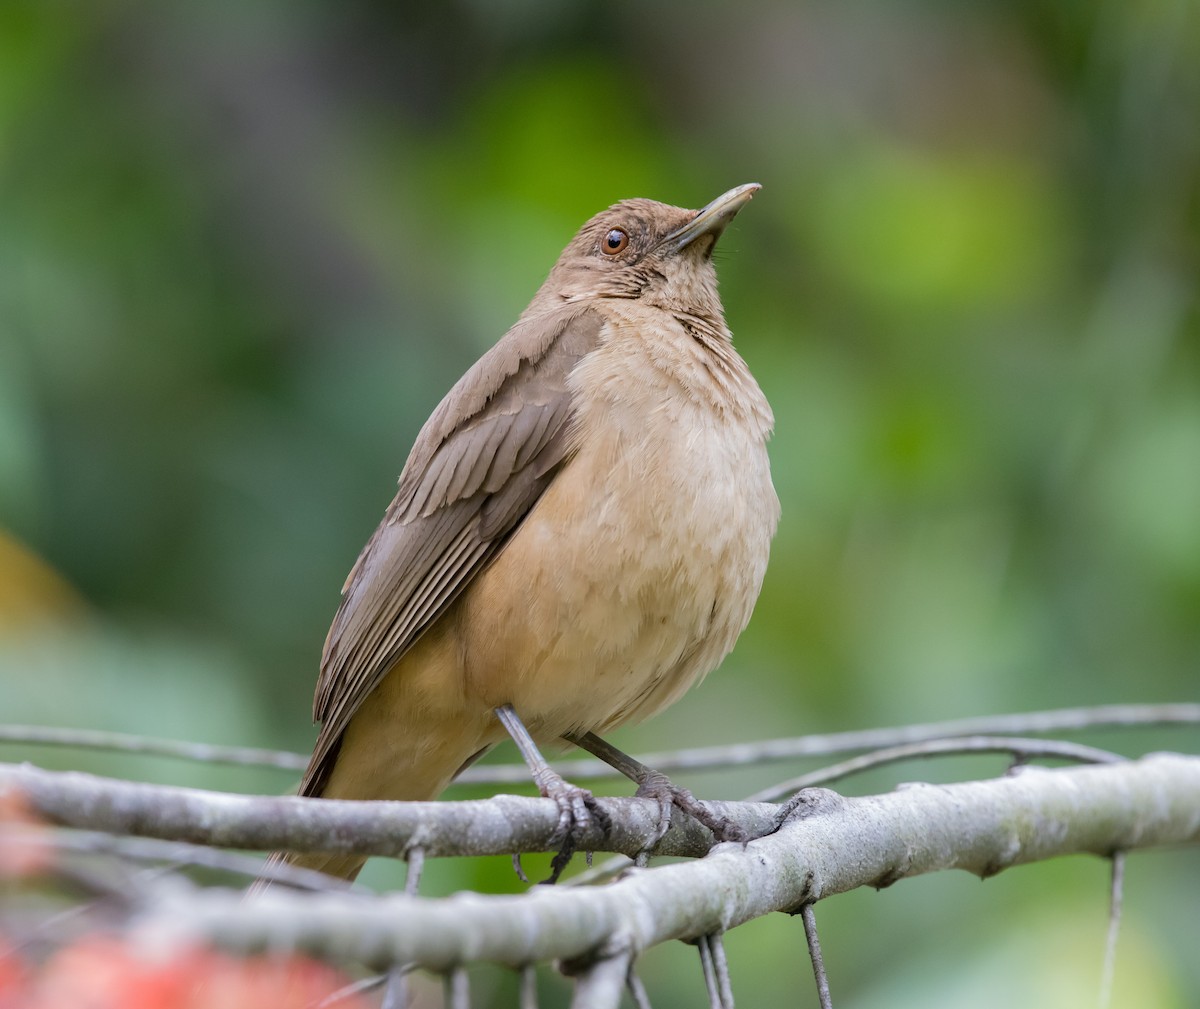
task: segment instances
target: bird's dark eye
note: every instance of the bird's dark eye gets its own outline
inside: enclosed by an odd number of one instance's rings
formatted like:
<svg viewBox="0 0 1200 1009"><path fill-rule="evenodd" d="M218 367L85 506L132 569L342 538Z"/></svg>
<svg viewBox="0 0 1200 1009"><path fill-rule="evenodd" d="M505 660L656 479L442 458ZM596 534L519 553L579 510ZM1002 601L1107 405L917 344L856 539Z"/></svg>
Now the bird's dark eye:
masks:
<svg viewBox="0 0 1200 1009"><path fill-rule="evenodd" d="M614 228L608 231L601 243L601 249L604 254L611 256L615 256L621 252L627 247L629 240L627 232L619 228Z"/></svg>

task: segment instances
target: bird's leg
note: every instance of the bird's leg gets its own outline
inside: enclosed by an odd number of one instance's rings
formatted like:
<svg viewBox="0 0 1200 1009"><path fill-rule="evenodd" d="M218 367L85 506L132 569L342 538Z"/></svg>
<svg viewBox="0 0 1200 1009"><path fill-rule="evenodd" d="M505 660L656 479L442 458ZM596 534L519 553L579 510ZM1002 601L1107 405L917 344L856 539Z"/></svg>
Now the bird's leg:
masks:
<svg viewBox="0 0 1200 1009"><path fill-rule="evenodd" d="M524 724L509 703L495 709L495 714L517 746L542 796L553 799L559 807L559 821L550 843L560 847L551 864L551 876L544 882L555 883L577 849L579 838L591 827L593 818L601 829L608 830L611 821L589 790L572 784L551 768L537 747Z"/></svg>
<svg viewBox="0 0 1200 1009"><path fill-rule="evenodd" d="M566 733L563 738L589 752L614 768L638 785L636 796L653 799L659 804L660 816L656 831L639 857L640 862L655 848L669 829L673 807L677 807L709 829L718 841L734 841L743 843L750 839L745 830L733 821L713 812L687 789L673 784L666 775L643 764L591 732L579 733Z"/></svg>

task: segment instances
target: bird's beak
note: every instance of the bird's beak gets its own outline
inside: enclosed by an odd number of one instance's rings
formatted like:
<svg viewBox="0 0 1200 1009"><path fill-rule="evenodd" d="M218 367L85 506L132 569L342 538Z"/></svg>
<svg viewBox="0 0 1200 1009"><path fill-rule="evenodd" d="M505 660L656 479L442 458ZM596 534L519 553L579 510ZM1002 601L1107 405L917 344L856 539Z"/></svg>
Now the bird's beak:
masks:
<svg viewBox="0 0 1200 1009"><path fill-rule="evenodd" d="M667 236L661 244L674 251L679 251L702 236L710 235L714 243L731 220L761 187L758 183L748 183L731 189L698 211L693 219Z"/></svg>

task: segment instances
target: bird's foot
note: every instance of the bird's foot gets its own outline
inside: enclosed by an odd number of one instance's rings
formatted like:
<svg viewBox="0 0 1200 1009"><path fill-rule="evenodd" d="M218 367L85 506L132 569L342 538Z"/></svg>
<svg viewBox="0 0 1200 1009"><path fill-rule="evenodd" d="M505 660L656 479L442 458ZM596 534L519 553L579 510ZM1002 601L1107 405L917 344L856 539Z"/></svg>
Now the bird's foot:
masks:
<svg viewBox="0 0 1200 1009"><path fill-rule="evenodd" d="M744 844L751 839L749 834L738 824L728 818L714 812L685 788L674 784L661 772L651 770L644 777L635 793L637 797L651 799L657 802L659 809L659 820L654 833L636 859L638 865L644 865L670 827L673 809L677 808L695 819L712 832L717 843L730 841Z"/></svg>
<svg viewBox="0 0 1200 1009"><path fill-rule="evenodd" d="M542 796L555 800L559 811L558 821L549 843L558 850L551 862L551 874L543 883L552 884L556 882L578 848L581 840L594 826L606 832L611 828L611 819L589 790L572 784L552 770L546 767L543 772L536 774L535 779Z"/></svg>

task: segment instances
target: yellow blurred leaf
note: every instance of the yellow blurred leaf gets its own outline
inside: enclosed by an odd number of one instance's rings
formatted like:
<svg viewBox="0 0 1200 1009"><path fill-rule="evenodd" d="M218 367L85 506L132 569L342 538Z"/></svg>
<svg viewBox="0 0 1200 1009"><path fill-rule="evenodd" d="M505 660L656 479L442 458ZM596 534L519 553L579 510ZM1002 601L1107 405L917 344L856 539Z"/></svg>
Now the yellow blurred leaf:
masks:
<svg viewBox="0 0 1200 1009"><path fill-rule="evenodd" d="M41 622L48 618L73 615L81 609L81 600L73 588L52 568L42 559L4 530L0 530L0 630L10 630Z"/></svg>

